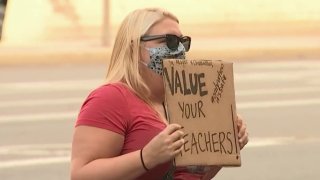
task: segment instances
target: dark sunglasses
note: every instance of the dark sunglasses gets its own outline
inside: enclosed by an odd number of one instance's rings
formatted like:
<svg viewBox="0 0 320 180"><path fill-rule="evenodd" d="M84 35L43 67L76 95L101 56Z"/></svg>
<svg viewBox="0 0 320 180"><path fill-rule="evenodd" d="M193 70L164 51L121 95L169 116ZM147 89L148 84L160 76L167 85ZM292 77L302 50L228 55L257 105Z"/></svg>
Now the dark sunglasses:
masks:
<svg viewBox="0 0 320 180"><path fill-rule="evenodd" d="M187 36L179 37L175 35L170 34L167 34L163 35L153 35L147 36L149 35L143 36L139 39L142 41L148 41L160 39L165 38L166 40L166 44L169 49L173 50L177 50L178 47L180 42L182 43L186 51L189 51L191 43L191 37Z"/></svg>

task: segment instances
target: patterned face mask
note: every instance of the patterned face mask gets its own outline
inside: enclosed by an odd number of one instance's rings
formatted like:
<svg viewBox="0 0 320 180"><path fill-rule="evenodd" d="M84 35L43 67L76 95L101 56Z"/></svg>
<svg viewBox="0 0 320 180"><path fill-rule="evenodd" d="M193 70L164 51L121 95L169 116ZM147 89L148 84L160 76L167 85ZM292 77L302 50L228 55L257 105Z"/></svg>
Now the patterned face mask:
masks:
<svg viewBox="0 0 320 180"><path fill-rule="evenodd" d="M145 48L148 50L150 57L150 62L147 64L141 61L140 62L145 65L156 73L160 75L164 74L163 73L163 63L162 65L163 59L170 59L168 58L175 59L185 59L185 53L186 51L182 43L179 43L177 50L173 50L169 49L166 45L161 47L149 48Z"/></svg>

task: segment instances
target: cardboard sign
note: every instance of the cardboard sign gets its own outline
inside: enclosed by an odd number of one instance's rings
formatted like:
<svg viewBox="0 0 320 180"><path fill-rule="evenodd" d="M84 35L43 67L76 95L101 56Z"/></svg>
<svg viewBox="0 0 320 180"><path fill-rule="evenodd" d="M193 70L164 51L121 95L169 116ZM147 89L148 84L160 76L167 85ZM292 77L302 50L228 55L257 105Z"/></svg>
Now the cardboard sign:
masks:
<svg viewBox="0 0 320 180"><path fill-rule="evenodd" d="M230 62L207 60L189 60L169 59L163 61L163 75L165 88L165 92L167 116L170 123L176 123L184 126L184 136L185 142L182 153L176 157L176 166L201 165L241 166L240 151L237 135L238 133L235 121L236 117L236 111L233 72L233 64Z"/></svg>

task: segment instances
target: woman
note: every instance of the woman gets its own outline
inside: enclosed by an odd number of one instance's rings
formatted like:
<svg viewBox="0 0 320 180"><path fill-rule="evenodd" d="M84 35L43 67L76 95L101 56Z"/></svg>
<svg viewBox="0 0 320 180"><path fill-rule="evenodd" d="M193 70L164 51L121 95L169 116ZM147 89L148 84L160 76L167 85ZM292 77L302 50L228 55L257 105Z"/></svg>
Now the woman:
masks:
<svg viewBox="0 0 320 180"><path fill-rule="evenodd" d="M189 172L187 168L182 168L175 171L172 161L176 155L180 153L184 143L182 127L177 124L168 124L165 117L164 100L164 89L162 81L162 58L184 58L185 52L190 49L191 37L183 36L179 28L178 19L170 13L159 9L141 9L130 13L122 23L116 38L107 75L107 84L100 87L92 92L84 103L79 114L73 138L71 175L73 180L84 179L169 179L173 176L177 179L210 179L219 171L221 167L211 167L207 172L193 173ZM248 139L245 125L238 117L239 139L241 148L247 143Z"/></svg>

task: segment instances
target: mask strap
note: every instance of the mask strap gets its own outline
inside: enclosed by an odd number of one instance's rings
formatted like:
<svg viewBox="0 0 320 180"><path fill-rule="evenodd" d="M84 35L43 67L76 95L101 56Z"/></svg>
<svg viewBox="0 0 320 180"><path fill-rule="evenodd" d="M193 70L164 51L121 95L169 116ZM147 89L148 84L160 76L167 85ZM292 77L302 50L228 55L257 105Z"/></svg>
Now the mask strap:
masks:
<svg viewBox="0 0 320 180"><path fill-rule="evenodd" d="M139 59L139 63L140 63L148 67L148 64L140 60Z"/></svg>

